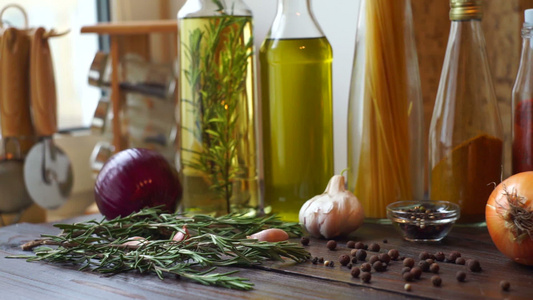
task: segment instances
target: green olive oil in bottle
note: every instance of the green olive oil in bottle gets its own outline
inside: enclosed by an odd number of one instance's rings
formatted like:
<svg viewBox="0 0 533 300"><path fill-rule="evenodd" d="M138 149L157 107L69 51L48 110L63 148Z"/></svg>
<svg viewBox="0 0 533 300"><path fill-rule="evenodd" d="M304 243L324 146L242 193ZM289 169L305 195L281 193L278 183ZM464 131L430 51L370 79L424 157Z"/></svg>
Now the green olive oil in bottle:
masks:
<svg viewBox="0 0 533 300"><path fill-rule="evenodd" d="M329 179L334 174L333 157L332 83L332 48L316 22L309 7L309 0L279 0L277 14L269 33L260 50L262 119L264 174L264 190L265 206L286 221L298 221L299 210L304 203L315 195L323 193Z"/></svg>

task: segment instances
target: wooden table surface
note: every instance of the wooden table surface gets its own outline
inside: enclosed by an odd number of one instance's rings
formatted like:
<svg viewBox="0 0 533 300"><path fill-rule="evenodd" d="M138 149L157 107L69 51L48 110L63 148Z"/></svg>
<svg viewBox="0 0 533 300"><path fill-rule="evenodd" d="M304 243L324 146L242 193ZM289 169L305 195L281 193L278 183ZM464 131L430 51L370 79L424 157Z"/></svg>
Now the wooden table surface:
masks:
<svg viewBox="0 0 533 300"><path fill-rule="evenodd" d="M337 249L333 251L326 249L326 240L312 239L307 248L312 255L336 262L334 267L326 267L322 264L315 265L310 262L295 264L291 262L279 263L268 263L258 268L242 269L238 274L251 280L255 285L252 291L238 291L222 288L205 286L170 277L162 281L153 274L124 273L108 277L87 271L79 272L75 266L62 266L38 262L27 262L22 259L4 258L10 255L29 254L20 250L20 245L26 241L36 239L42 234L57 234L58 230L50 224L28 224L24 223L0 228L0 299L403 299L407 298L430 299L533 299L533 268L514 263L499 253L491 241L486 228L467 228L455 227L447 238L439 243L429 244L408 242L401 239L390 225L365 224L349 239L367 244L376 242L381 246L381 253L394 248L399 250L401 256L412 257L418 262L418 256L421 251L448 253L455 250L461 252L463 257L479 259L483 270L478 273L467 271L465 266L439 262L442 287L433 287L430 280L432 273L423 273L421 279L411 282L412 290L406 291L400 273L402 266L401 261L392 261L385 272L372 272L371 283L362 283L360 279L351 277L349 268L340 266L339 255L351 253L346 246L346 240L339 240ZM465 282L458 282L454 277L458 270L466 270L467 278ZM499 282L504 279L511 283L511 289L506 292L500 289Z"/></svg>

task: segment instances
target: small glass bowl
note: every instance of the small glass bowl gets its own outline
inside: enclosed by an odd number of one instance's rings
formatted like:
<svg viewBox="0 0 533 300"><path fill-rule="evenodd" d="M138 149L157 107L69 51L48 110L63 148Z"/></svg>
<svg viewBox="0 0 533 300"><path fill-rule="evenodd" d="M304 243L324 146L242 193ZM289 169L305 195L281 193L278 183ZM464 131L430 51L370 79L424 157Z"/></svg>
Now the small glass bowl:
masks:
<svg viewBox="0 0 533 300"><path fill-rule="evenodd" d="M429 242L440 241L448 234L456 220L460 217L460 207L456 204L446 201L401 201L392 203L387 206L387 216L392 222L394 226L403 236L407 241L418 241Z"/></svg>

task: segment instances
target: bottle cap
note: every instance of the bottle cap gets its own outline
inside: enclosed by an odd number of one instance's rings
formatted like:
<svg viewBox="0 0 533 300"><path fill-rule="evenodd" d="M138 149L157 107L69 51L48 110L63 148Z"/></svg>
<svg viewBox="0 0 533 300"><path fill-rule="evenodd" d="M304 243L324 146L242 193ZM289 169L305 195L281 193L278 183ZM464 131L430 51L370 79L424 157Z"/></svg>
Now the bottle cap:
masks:
<svg viewBox="0 0 533 300"><path fill-rule="evenodd" d="M449 17L450 15L450 20L454 21L467 20L482 20L483 11L482 10L483 0L450 0L450 10Z"/></svg>
<svg viewBox="0 0 533 300"><path fill-rule="evenodd" d="M528 25L533 25L533 9L526 9L524 12L524 22L530 24Z"/></svg>

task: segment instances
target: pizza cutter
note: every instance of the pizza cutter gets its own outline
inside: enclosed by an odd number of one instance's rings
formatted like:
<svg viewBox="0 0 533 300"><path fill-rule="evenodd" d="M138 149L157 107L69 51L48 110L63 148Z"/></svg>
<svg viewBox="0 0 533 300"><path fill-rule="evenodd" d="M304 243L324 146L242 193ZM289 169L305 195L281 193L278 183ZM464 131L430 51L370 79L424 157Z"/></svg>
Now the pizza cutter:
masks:
<svg viewBox="0 0 533 300"><path fill-rule="evenodd" d="M23 170L23 157L33 144L33 129L31 121L29 106L28 58L30 42L26 31L8 27L1 36L0 58L0 113L2 140L0 152L0 213L20 213L33 203L24 183Z"/></svg>
<svg viewBox="0 0 533 300"><path fill-rule="evenodd" d="M35 144L26 157L24 167L24 179L26 187L34 202L46 209L54 209L66 202L72 189L73 180L71 163L67 155L53 143L53 135L57 131L56 110L56 95L52 59L44 28L40 27L35 30L33 37L30 58L31 110L36 134L39 138L39 142Z"/></svg>

